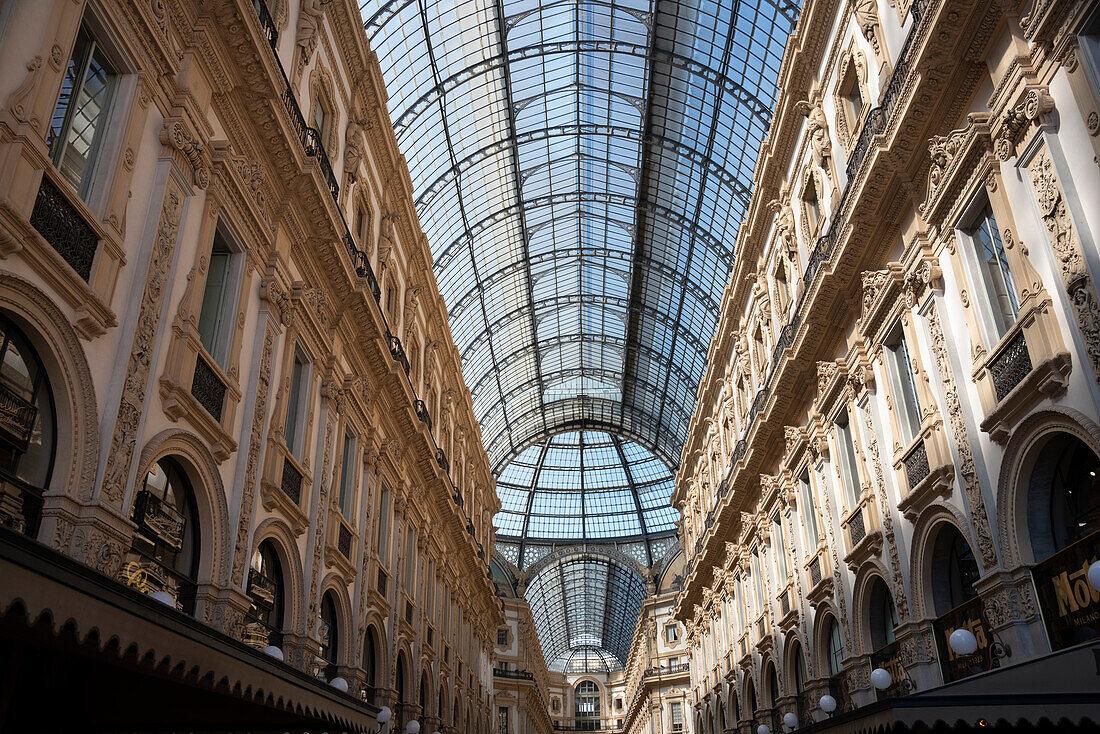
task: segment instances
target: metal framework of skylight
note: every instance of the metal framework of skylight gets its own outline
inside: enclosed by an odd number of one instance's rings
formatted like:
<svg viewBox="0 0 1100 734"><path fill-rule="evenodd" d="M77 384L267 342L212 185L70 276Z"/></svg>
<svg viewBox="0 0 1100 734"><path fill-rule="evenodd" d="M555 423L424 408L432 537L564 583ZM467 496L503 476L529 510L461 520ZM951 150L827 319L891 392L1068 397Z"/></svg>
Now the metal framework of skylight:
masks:
<svg viewBox="0 0 1100 734"><path fill-rule="evenodd" d="M732 246L748 196L757 150L766 131L783 47L799 11L795 0L724 0L720 2L469 0L429 3L424 0L369 0L361 6L368 37L381 62L397 139L409 163L419 218L432 249L437 280L445 300L489 456L498 474L511 459L537 441L570 426L603 428L640 442L673 469L677 464L733 258Z"/></svg>
<svg viewBox="0 0 1100 734"><path fill-rule="evenodd" d="M562 432L528 447L506 466L497 480L497 491L503 507L494 520L499 538L519 539L521 556L527 542L557 543L565 541L592 542L646 540L674 533L678 514L668 504L674 480L666 465L641 445L608 432L584 430ZM650 553L644 565L652 565L657 559Z"/></svg>

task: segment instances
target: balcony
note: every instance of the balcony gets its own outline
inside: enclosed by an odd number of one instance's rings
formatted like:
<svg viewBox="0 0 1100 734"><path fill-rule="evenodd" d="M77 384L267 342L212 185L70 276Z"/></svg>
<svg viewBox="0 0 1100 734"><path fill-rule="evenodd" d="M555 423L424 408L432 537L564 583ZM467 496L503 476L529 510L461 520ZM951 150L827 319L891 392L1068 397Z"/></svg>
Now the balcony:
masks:
<svg viewBox="0 0 1100 734"><path fill-rule="evenodd" d="M806 597L815 608L827 599L831 598L833 589L833 577L829 554L826 545L821 545L806 563L805 567L809 583L809 589Z"/></svg>
<svg viewBox="0 0 1100 734"><path fill-rule="evenodd" d="M367 258L357 247L343 216L340 199L340 185L317 130L307 125L277 53L279 33L264 0L251 0L260 28L271 49L275 64L279 71L281 79L279 98L289 118L290 125L306 156L314 159L332 199L342 234L341 240L351 260L353 269L357 276L365 279L376 302L380 300L380 287Z"/></svg>
<svg viewBox="0 0 1100 734"><path fill-rule="evenodd" d="M437 449L435 455L436 461L438 465L443 471L445 473L449 473L449 462L444 451L441 449Z"/></svg>
<svg viewBox="0 0 1100 734"><path fill-rule="evenodd" d="M200 355L196 359L195 367L190 392L202 408L217 422L221 422L227 387L215 368L211 366L205 357Z"/></svg>
<svg viewBox="0 0 1100 734"><path fill-rule="evenodd" d="M903 449L894 466L903 495L897 506L908 520L914 521L921 511L937 498L947 496L953 487L955 472L942 419L937 413L925 418L918 436Z"/></svg>
<svg viewBox="0 0 1100 734"><path fill-rule="evenodd" d="M183 515L172 506L146 489L141 489L135 497L133 519L143 533L153 539L157 540L175 551L181 550L183 546L183 536L185 521Z"/></svg>
<svg viewBox="0 0 1100 734"><path fill-rule="evenodd" d="M392 359L397 362L402 368L407 378L410 371L410 365L400 340L397 336L391 334L388 336L389 344L389 348Z"/></svg>
<svg viewBox="0 0 1100 734"><path fill-rule="evenodd" d="M1045 291L1025 299L1016 323L984 358L976 361L973 377L977 386L982 407L986 416L980 426L994 441L1003 444L1007 441L1013 427L1024 414L1042 400L1059 396L1065 392L1072 367L1072 361L1062 342L1061 331L1050 309L1051 301Z"/></svg>
<svg viewBox="0 0 1100 734"><path fill-rule="evenodd" d="M7 442L11 444L19 451L26 451L37 419L37 409L33 403L4 381L0 379L0 436Z"/></svg>
<svg viewBox="0 0 1100 734"><path fill-rule="evenodd" d="M48 175L44 173L30 218L30 223L80 277L86 283L90 281L92 267L100 238L92 226L54 183Z"/></svg>
<svg viewBox="0 0 1100 734"><path fill-rule="evenodd" d="M849 550L844 560L853 572L864 562L878 555L882 547L882 532L877 505L873 490L868 487L864 491L857 506L843 521L846 546Z"/></svg>
<svg viewBox="0 0 1100 734"><path fill-rule="evenodd" d="M288 456L283 463L280 488L285 495L296 505L300 505L303 481L303 475L296 467L291 459Z"/></svg>
<svg viewBox="0 0 1100 734"><path fill-rule="evenodd" d="M493 673L494 677L534 681L534 675L530 671L524 670L509 670L501 668L494 668Z"/></svg>
<svg viewBox="0 0 1100 734"><path fill-rule="evenodd" d="M415 411L418 418L421 422L425 424L430 433L432 429L432 419L426 405L423 400L417 399L414 405Z"/></svg>

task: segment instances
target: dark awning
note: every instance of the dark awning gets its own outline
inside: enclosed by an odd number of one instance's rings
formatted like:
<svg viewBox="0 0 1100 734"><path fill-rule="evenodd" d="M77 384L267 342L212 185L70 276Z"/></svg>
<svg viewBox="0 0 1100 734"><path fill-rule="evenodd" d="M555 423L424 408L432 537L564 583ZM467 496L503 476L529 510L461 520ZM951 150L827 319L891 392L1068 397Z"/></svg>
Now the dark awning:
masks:
<svg viewBox="0 0 1100 734"><path fill-rule="evenodd" d="M1097 731L1100 727L1100 640L983 673L927 691L875 703L798 730L806 733L833 732L850 734L948 730L957 732L1024 731Z"/></svg>
<svg viewBox="0 0 1100 734"><path fill-rule="evenodd" d="M0 731L139 731L362 732L374 729L376 708L168 607L30 539L0 527Z"/></svg>

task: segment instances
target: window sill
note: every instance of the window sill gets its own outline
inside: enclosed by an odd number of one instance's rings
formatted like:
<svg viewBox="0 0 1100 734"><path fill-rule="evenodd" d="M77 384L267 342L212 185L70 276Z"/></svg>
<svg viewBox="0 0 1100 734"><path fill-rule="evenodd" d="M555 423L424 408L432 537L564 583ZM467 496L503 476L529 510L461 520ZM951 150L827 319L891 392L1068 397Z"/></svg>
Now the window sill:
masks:
<svg viewBox="0 0 1100 734"><path fill-rule="evenodd" d="M166 369L159 379L159 392L165 414L174 422L184 417L209 444L213 458L220 464L229 458L237 449L238 445L231 433L241 395L239 387L205 352L189 324L181 328L178 323L173 325L173 334L166 362ZM194 397L192 386L198 361L201 360L213 377L220 381L224 389L220 418L215 416Z"/></svg>

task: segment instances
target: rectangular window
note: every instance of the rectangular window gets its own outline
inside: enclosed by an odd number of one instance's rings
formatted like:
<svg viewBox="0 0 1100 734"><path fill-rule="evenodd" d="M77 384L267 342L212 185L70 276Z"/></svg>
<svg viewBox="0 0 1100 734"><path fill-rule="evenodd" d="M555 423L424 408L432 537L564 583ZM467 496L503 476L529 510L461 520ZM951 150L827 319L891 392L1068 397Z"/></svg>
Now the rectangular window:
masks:
<svg viewBox="0 0 1100 734"><path fill-rule="evenodd" d="M670 705L670 718L671 730L674 732L679 732L683 730L683 719L682 704L679 702L672 702Z"/></svg>
<svg viewBox="0 0 1100 734"><path fill-rule="evenodd" d="M802 512L806 534L808 552L812 553L818 546L820 539L817 521L817 516L813 493L808 470L799 477L800 498L802 502Z"/></svg>
<svg viewBox="0 0 1100 734"><path fill-rule="evenodd" d="M676 643L679 639L679 629L677 624L670 624L665 626L666 638L668 643Z"/></svg>
<svg viewBox="0 0 1100 734"><path fill-rule="evenodd" d="M773 536L776 542L772 543L776 562L777 577L784 585L789 578L789 573L786 554L787 545L784 532L781 514L777 514L773 519Z"/></svg>
<svg viewBox="0 0 1100 734"><path fill-rule="evenodd" d="M753 548L751 552L751 566L753 577L753 583L755 591L756 611L758 615L763 612L765 608L764 595L764 581L762 573L759 552L757 548Z"/></svg>
<svg viewBox="0 0 1100 734"><path fill-rule="evenodd" d="M376 551L383 565L387 563L388 555L386 551L388 540L389 511L390 489L383 483L383 489L380 500L378 528Z"/></svg>
<svg viewBox="0 0 1100 734"><path fill-rule="evenodd" d="M313 127L320 135L323 142L325 135L326 112L322 103L318 100L314 106Z"/></svg>
<svg viewBox="0 0 1100 734"><path fill-rule="evenodd" d="M1092 82L1094 94L1100 99L1100 8L1092 13L1091 17L1086 21L1078 37L1081 58Z"/></svg>
<svg viewBox="0 0 1100 734"><path fill-rule="evenodd" d="M81 197L86 199L107 126L107 122L119 75L86 25L81 25L63 79L60 93L47 134L47 141L53 161L63 176L74 186Z"/></svg>
<svg viewBox="0 0 1100 734"><path fill-rule="evenodd" d="M508 707L498 707L498 730L499 734L509 734L509 724Z"/></svg>
<svg viewBox="0 0 1100 734"><path fill-rule="evenodd" d="M790 292L787 277L786 266L780 257L780 259L774 273L777 311L782 314L786 312L790 299Z"/></svg>
<svg viewBox="0 0 1100 734"><path fill-rule="evenodd" d="M415 585L416 568L415 547L415 535L413 530L409 529L406 534L405 563L406 591L412 596Z"/></svg>
<svg viewBox="0 0 1100 734"><path fill-rule="evenodd" d="M859 479L852 429L847 411L843 411L836 419L836 435L838 447L838 459L843 487L849 511L857 505L860 492Z"/></svg>
<svg viewBox="0 0 1100 734"><path fill-rule="evenodd" d="M306 391L309 381L309 363L297 348L294 353L284 435L287 447L294 456L300 460L304 449L304 416L308 402Z"/></svg>
<svg viewBox="0 0 1100 734"><path fill-rule="evenodd" d="M983 298L977 299L980 309L986 312L995 331L993 342L997 341L1014 325L1019 308L1019 302L1014 280L1006 256L998 226L990 204L986 202L965 231L971 244L968 260L973 272L974 288L981 291Z"/></svg>
<svg viewBox="0 0 1100 734"><path fill-rule="evenodd" d="M355 479L355 466L356 440L354 435L349 431L345 429L341 466L341 474L339 490L339 507L345 518L351 518Z"/></svg>
<svg viewBox="0 0 1100 734"><path fill-rule="evenodd" d="M892 391L895 397L894 401L903 445L907 444L915 438L920 429L920 408L910 353L900 322L886 341L885 345L888 356L887 362Z"/></svg>
<svg viewBox="0 0 1100 734"><path fill-rule="evenodd" d="M498 629L497 634L497 645L503 647L508 645L508 633L507 629Z"/></svg>
<svg viewBox="0 0 1100 734"><path fill-rule="evenodd" d="M203 346L216 363L224 369L227 365L230 338L235 320L233 315L236 305L236 254L229 244L228 240L219 226L215 233L207 268L207 275L198 324L199 337Z"/></svg>
<svg viewBox="0 0 1100 734"><path fill-rule="evenodd" d="M366 212L362 206L357 206L355 217L355 230L360 247L365 247L368 241L367 222Z"/></svg>

